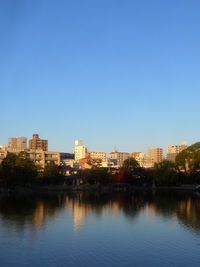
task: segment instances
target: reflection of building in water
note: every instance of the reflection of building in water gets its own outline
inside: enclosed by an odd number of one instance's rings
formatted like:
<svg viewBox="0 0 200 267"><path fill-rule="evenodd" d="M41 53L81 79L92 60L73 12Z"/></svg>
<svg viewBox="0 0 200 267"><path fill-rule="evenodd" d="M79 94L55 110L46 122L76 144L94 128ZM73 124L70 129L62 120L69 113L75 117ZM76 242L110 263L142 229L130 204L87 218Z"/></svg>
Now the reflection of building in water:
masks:
<svg viewBox="0 0 200 267"><path fill-rule="evenodd" d="M47 220L54 218L54 220L57 216L59 211L59 207L55 207L52 209L48 209L48 208L43 201L41 201L37 203L37 207L31 217L30 215L30 220L29 224L32 231L34 231L41 227L43 225L44 225Z"/></svg>
<svg viewBox="0 0 200 267"><path fill-rule="evenodd" d="M191 199L186 200L188 201L182 201L180 204L179 209L182 213L183 212L188 216L189 215L190 217L191 211L192 206L191 208L192 204L191 206Z"/></svg>
<svg viewBox="0 0 200 267"><path fill-rule="evenodd" d="M84 224L87 217L91 213L101 216L106 212L113 215L115 217L118 215L121 209L119 206L120 205L116 202L111 202L103 205L99 204L99 203L95 205L95 200L94 202L90 200L92 202L88 203L84 203L84 202L81 195L80 194L77 198L71 199L67 197L66 200L66 209L67 211L71 211L73 216L73 227L74 231L78 231Z"/></svg>
<svg viewBox="0 0 200 267"><path fill-rule="evenodd" d="M43 202L39 202L33 214L30 219L30 222L31 220L30 226L33 231L37 228L41 226L44 222L45 218L44 209L44 204Z"/></svg>
<svg viewBox="0 0 200 267"><path fill-rule="evenodd" d="M148 204L147 207L147 212L150 218L155 219L157 215L157 210L155 206L155 204Z"/></svg>
<svg viewBox="0 0 200 267"><path fill-rule="evenodd" d="M110 214L111 214L115 217L117 217L120 211L120 210L119 206L117 202L113 202L109 205L108 209L110 210L108 210Z"/></svg>
<svg viewBox="0 0 200 267"><path fill-rule="evenodd" d="M88 207L84 205L84 206L78 203L75 203L73 207L73 216L74 214L73 221L73 227L75 231L76 231L81 228L82 225L84 224L85 218L87 215L89 211Z"/></svg>
<svg viewBox="0 0 200 267"><path fill-rule="evenodd" d="M76 231L80 229L84 223L86 217L90 211L90 209L89 205L85 204L81 204L81 200L77 198L78 199L72 199L66 198L66 208L67 210L71 210L73 214L73 227L74 231Z"/></svg>

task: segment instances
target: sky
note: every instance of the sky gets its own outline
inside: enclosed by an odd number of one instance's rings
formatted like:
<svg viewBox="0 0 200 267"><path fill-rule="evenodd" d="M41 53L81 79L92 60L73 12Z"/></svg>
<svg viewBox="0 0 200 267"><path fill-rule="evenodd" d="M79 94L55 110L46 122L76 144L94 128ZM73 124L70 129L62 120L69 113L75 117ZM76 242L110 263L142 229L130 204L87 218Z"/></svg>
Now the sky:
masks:
<svg viewBox="0 0 200 267"><path fill-rule="evenodd" d="M74 139L82 139L90 150L110 152L114 147L121 151L146 151L148 147L164 147L168 144L178 144L183 141L187 141L191 144L200 140L200 125L199 121L200 107L200 23L200 0L194 0L62 0L0 0L0 101L1 105L0 120L0 144L6 144L8 137L24 136L30 139L33 133L38 133L42 139L49 139L49 150L68 152L73 151Z"/></svg>

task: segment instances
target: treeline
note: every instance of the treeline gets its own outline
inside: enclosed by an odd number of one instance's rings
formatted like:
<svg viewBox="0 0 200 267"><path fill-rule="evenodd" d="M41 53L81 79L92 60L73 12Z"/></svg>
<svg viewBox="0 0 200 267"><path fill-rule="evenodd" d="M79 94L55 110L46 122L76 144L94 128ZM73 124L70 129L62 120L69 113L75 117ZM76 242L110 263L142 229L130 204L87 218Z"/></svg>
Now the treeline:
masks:
<svg viewBox="0 0 200 267"><path fill-rule="evenodd" d="M146 169L139 166L138 162L132 158L125 160L122 167L118 171L107 168L103 168L93 167L94 168L80 171L75 175L75 179L79 180L84 184L109 185L115 183L124 183L132 185L145 186L150 186L154 185L161 186L166 186L186 184L200 184L200 142L199 142L192 145L177 155L175 162L164 160L162 162L155 164L154 168L150 169ZM55 165L54 163L49 164L48 163L44 169L35 165L29 158L27 153L22 152L17 155L10 153L3 160L0 166L0 182L1 186L12 187L18 186L41 185L53 185L64 184L67 180L63 173L63 167Z"/></svg>
<svg viewBox="0 0 200 267"><path fill-rule="evenodd" d="M43 185L56 184L62 184L64 180L64 176L62 175L62 171L61 166L58 166L53 163L47 164L43 170L40 166L36 166L33 161L29 159L27 152L21 152L17 155L12 153L8 153L1 163L0 168L0 185L6 187L13 188L17 186Z"/></svg>
<svg viewBox="0 0 200 267"><path fill-rule="evenodd" d="M155 164L154 170L155 174L154 175L154 179L157 184L175 185L186 184L199 184L200 182L200 142L197 142L181 152L176 156L175 161L176 162L170 162L172 161L165 160L161 163Z"/></svg>

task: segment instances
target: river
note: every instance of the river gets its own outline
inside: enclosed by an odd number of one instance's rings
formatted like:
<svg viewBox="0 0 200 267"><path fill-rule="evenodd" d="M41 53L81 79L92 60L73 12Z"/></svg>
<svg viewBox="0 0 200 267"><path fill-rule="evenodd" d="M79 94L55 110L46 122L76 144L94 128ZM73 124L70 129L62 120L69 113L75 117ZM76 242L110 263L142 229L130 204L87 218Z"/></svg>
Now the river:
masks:
<svg viewBox="0 0 200 267"><path fill-rule="evenodd" d="M46 267L56 266L60 267L65 266L103 267L146 266L200 266L200 196L197 192L189 194L160 192L140 192L131 194L90 194L82 193L46 195L14 196L0 196L0 267L25 266L41 266Z"/></svg>

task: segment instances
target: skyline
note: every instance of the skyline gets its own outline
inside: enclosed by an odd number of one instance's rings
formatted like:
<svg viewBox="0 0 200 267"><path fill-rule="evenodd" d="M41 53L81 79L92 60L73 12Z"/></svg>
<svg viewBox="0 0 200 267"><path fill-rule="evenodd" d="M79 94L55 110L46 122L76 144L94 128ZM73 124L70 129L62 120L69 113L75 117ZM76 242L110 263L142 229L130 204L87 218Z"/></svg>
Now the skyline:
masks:
<svg viewBox="0 0 200 267"><path fill-rule="evenodd" d="M102 151L104 150L99 150L99 151L107 153L110 153L115 150L119 152L130 153L141 152L146 154L147 152L148 154L148 149L155 148L159 148L163 149L163 153L166 154L169 146L176 146L185 145L189 146L193 144L189 144L187 141L183 141L176 144L164 144L166 145L162 147L154 146L154 147L150 145L148 147L147 146L145 151L139 150L129 150L131 151L120 150L116 147L109 151L108 150ZM49 145L51 141L47 139L41 138L39 134L38 134L33 134L31 138L24 136L15 136L9 137L8 136L7 141L5 144L1 144L0 142L0 146L9 146L10 139L17 139L21 138L26 139L26 145L24 139L23 141L23 146L25 145L25 150L26 149L30 149L30 141L33 140L34 136L35 135L37 135L39 139L40 140L46 144L47 141L47 148L43 150L46 151L52 151L53 153L53 150L49 149L48 150ZM66 151L62 151L54 150L55 153L56 152L65 152L74 153L75 151L75 147L77 144L77 142L86 147L87 151L91 152L93 151L97 151L97 150L92 148L92 149L81 139L76 139L71 147L71 150ZM22 148L22 149L23 150L24 148Z"/></svg>
<svg viewBox="0 0 200 267"><path fill-rule="evenodd" d="M117 147L119 151L146 151L148 146L164 147L168 144L178 144L186 139L189 144L199 141L200 124L198 124L200 89L199 71L200 67L200 56L199 49L200 41L199 28L200 20L198 12L200 5L199 1L169 1L165 3L157 1L121 1L117 0L105 1L58 1L48 1L48 5L42 0L31 3L24 1L15 2L11 0L0 2L0 23L4 26L1 30L0 54L1 58L0 71L1 76L0 85L0 93L2 110L0 120L1 125L0 138L0 144L6 144L8 137L23 136L31 137L32 133L37 132L50 141L48 150L57 151L72 151L74 139L83 139L89 148L99 151L107 152Z"/></svg>

